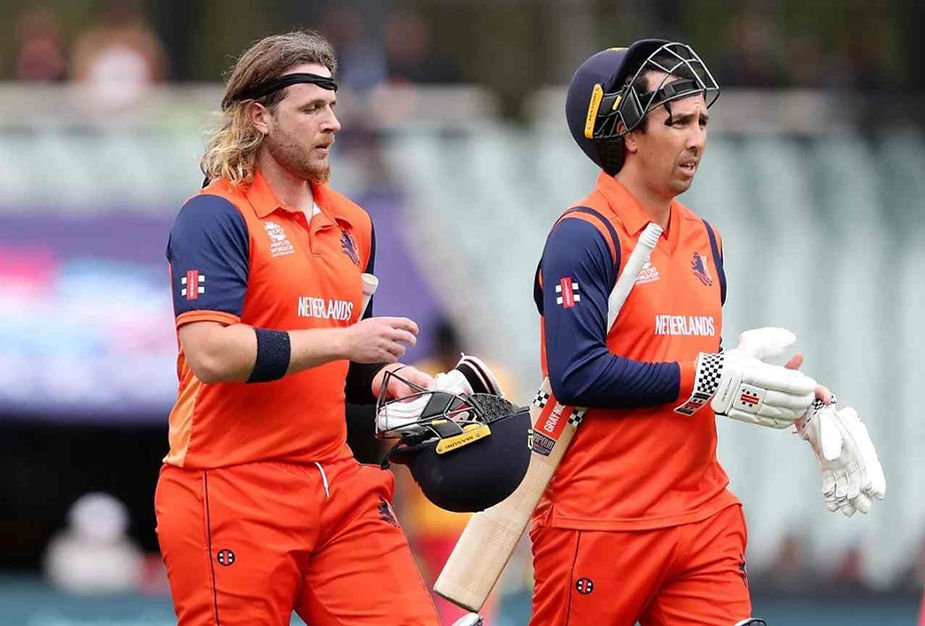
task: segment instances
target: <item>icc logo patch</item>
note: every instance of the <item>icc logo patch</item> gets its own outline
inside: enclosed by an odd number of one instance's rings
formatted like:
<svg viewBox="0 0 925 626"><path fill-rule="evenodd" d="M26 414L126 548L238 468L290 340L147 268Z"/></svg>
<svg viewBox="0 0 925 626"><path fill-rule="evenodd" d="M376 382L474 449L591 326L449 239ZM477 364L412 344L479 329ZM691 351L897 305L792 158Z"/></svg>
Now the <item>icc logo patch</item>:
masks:
<svg viewBox="0 0 925 626"><path fill-rule="evenodd" d="M649 260L643 266L636 280L636 284L644 284L658 281L660 277L658 270Z"/></svg>
<svg viewBox="0 0 925 626"><path fill-rule="evenodd" d="M228 549L221 549L216 555L216 559L219 564L223 566L229 566L233 565L236 559L234 552Z"/></svg>
<svg viewBox="0 0 925 626"><path fill-rule="evenodd" d="M589 578L580 578L576 583L576 589L579 594L586 595L591 594L594 589L594 585L593 581Z"/></svg>
<svg viewBox="0 0 925 626"><path fill-rule="evenodd" d="M712 286L712 280L707 267L707 258L697 252L694 252L692 258L691 266L694 274L705 286Z"/></svg>
<svg viewBox="0 0 925 626"><path fill-rule="evenodd" d="M272 241L277 242L282 242L287 240L286 235L282 226L272 221L266 221L264 225L265 230Z"/></svg>
<svg viewBox="0 0 925 626"><path fill-rule="evenodd" d="M294 245L288 241L286 233L283 227L275 222L267 220L264 224L264 228L270 240L270 250L273 257L283 256L295 253Z"/></svg>

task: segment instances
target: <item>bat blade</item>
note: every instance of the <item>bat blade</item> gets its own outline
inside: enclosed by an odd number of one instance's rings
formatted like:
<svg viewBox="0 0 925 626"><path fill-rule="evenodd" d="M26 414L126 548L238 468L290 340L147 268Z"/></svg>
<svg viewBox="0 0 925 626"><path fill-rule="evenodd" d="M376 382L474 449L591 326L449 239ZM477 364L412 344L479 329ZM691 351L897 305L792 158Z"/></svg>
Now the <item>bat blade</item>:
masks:
<svg viewBox="0 0 925 626"><path fill-rule="evenodd" d="M559 462L570 444L583 410L565 406L555 401L547 377L537 393L537 398L530 406L531 421L533 425L532 446L533 453L525 476L518 488L501 503L475 514L467 524L437 580L434 587L436 593L471 611L480 611L510 558Z"/></svg>

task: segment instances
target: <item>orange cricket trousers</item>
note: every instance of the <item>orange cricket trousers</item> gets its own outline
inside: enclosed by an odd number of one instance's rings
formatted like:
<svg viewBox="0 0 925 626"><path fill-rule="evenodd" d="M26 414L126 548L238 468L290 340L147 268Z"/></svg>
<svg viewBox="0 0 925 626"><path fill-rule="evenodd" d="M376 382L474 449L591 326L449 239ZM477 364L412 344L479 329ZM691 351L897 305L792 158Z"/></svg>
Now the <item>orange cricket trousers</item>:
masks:
<svg viewBox="0 0 925 626"><path fill-rule="evenodd" d="M643 626L732 626L752 615L744 560L747 538L744 518L740 505L725 508L703 521L676 526L642 531L587 531L534 525L531 531L534 555L535 585L531 626L633 626L637 621Z"/></svg>
<svg viewBox="0 0 925 626"><path fill-rule="evenodd" d="M439 626L431 597L418 572L405 537L394 516L390 503L394 486L393 474L377 467L361 465L351 458L322 466L263 462L210 470L190 470L168 465L162 467L155 496L157 532L179 626L289 626L293 610L310 626Z"/></svg>

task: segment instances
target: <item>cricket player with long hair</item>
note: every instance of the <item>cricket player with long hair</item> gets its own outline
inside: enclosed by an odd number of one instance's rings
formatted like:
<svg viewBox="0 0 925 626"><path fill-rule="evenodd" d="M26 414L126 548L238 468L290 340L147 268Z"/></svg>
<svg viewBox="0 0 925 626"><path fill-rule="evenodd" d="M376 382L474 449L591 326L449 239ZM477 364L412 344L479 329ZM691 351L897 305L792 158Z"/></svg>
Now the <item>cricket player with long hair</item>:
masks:
<svg viewBox="0 0 925 626"><path fill-rule="evenodd" d="M837 409L829 392L799 370L800 354L781 366L796 338L784 329L758 329L743 333L738 348L721 350L722 308L726 295L722 239L714 227L675 199L691 185L705 152L710 108L720 89L700 57L686 44L651 39L597 53L580 65L570 84L565 107L572 137L601 170L594 190L557 220L548 237L536 275L534 297L542 319L542 369L549 379L553 396L543 401L589 408L535 512L531 529L536 576L531 626L720 626L765 624L752 613L745 567L746 529L741 503L727 488L728 478L716 459L716 415L774 428L795 427L817 452L823 471L823 487L830 508L848 514L869 509L871 498L883 497L882 473L862 424L851 409ZM606 326L608 293L647 224L656 223L662 232L612 328Z"/></svg>
<svg viewBox="0 0 925 626"><path fill-rule="evenodd" d="M340 124L336 115L335 53L325 39L308 31L265 37L243 53L230 72L222 102L223 125L213 136L201 162L208 184L182 207L171 232L167 249L180 352L176 363L180 391L169 418L169 450L160 474L155 501L159 538L179 626L288 626L294 610L311 626L438 626L436 612L390 504L395 480L387 470L357 464L346 444L345 401L375 403L387 371L401 368L402 377L389 378L384 397L409 393L408 381L426 388L435 382L429 375L397 362L419 332L414 321L400 317L372 317L372 305L361 311L376 282L366 275L374 271L375 237L369 214L328 186L329 158Z"/></svg>

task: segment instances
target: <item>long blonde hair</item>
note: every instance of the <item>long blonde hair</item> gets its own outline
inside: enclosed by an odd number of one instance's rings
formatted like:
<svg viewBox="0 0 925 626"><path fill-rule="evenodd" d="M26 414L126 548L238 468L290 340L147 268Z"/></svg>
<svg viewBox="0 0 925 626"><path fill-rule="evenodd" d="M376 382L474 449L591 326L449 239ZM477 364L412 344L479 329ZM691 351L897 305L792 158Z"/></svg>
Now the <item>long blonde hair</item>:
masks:
<svg viewBox="0 0 925 626"><path fill-rule="evenodd" d="M278 77L296 65L312 63L326 66L333 75L336 69L336 59L332 45L320 34L310 31L297 31L284 34L269 36L257 42L241 55L229 73L221 105L221 120L212 132L205 151L200 161L201 169L208 179L225 178L234 185L251 183L254 175L256 154L264 135L253 127L246 113L249 103L256 101L271 109L282 99L284 90L274 92L258 99L241 98L241 94L258 85Z"/></svg>

